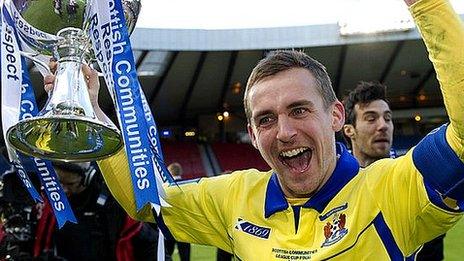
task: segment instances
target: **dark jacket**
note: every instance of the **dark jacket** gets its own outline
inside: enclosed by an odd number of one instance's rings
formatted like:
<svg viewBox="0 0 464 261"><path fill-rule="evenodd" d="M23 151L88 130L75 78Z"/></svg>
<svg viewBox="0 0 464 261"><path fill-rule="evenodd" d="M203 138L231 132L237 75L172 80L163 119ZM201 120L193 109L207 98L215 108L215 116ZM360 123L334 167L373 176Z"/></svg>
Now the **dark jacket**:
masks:
<svg viewBox="0 0 464 261"><path fill-rule="evenodd" d="M118 204L111 195L98 175L92 181L90 185L82 192L69 198L70 203L78 222L77 224L67 223L60 229L56 229L56 221L49 204L45 204L37 226L34 250L34 257L39 258L46 256L51 256L63 258L67 260L152 260L156 259L157 232L147 224L131 219Z"/></svg>

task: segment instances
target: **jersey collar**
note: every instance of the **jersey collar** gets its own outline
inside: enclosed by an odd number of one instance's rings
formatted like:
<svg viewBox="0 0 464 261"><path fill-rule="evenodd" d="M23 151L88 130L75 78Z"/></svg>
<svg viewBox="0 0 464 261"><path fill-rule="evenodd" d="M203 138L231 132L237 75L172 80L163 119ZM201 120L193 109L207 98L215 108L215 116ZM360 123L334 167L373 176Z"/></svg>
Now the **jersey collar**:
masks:
<svg viewBox="0 0 464 261"><path fill-rule="evenodd" d="M343 144L337 143L336 145L337 153L340 157L337 162L336 168L331 176L321 189L302 206L305 208L312 208L321 213L326 206L335 196L359 171L359 165L356 159L351 155ZM276 173L273 173L268 183L266 192L265 205L265 219L277 212L282 211L287 209L289 205L280 186Z"/></svg>

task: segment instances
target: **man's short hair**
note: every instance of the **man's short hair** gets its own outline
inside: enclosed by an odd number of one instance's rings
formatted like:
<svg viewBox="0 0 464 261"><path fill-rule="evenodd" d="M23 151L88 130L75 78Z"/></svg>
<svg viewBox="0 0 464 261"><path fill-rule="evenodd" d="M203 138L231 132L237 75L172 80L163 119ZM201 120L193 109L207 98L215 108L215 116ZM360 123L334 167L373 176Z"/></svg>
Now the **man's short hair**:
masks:
<svg viewBox="0 0 464 261"><path fill-rule="evenodd" d="M58 169L77 174L75 175L83 176L85 172L86 171L91 167L91 163L89 162L69 162L53 161L52 164L55 169Z"/></svg>
<svg viewBox="0 0 464 261"><path fill-rule="evenodd" d="M360 81L357 85L355 89L350 92L345 98L343 102L345 109L345 124L350 124L355 126L356 120L356 114L354 108L356 104L362 104L364 105L376 100L382 100L388 103L388 101L386 98L386 86L378 82L370 82Z"/></svg>
<svg viewBox="0 0 464 261"><path fill-rule="evenodd" d="M88 186L92 180L94 176L97 171L97 167L90 162L69 162L53 161L52 164L54 168L60 170L72 173L77 176L81 177L81 185L86 186Z"/></svg>
<svg viewBox="0 0 464 261"><path fill-rule="evenodd" d="M275 51L269 52L266 57L259 61L253 70L248 80L244 96L244 103L245 113L248 121L250 121L251 113L249 106L249 97L248 97L250 89L259 82L268 77L275 75L280 72L295 68L304 68L311 72L315 78L317 85L317 89L323 100L323 104L325 108L328 108L331 104L337 100L335 93L332 87L331 81L325 67L319 62L301 51L291 50L279 50Z"/></svg>
<svg viewBox="0 0 464 261"><path fill-rule="evenodd" d="M170 172L173 177L181 177L183 173L183 171L182 167L179 163L175 162L171 164L168 167L169 172Z"/></svg>

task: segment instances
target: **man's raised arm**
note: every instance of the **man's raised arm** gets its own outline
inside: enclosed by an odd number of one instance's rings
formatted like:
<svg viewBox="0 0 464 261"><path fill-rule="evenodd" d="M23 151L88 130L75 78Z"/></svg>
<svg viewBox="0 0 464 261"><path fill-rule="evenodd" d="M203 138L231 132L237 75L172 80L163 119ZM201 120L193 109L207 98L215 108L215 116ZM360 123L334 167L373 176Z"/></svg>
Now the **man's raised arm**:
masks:
<svg viewBox="0 0 464 261"><path fill-rule="evenodd" d="M463 97L464 91L464 26L460 18L453 9L448 0L405 0L409 7L427 48L430 60L434 66L443 96L446 109L450 120L448 128L442 127L432 135L428 135L418 144L413 153L414 164L424 178L424 182L435 190L440 192L442 196L456 199L464 207L464 176L463 172L464 166L464 101Z"/></svg>
<svg viewBox="0 0 464 261"><path fill-rule="evenodd" d="M406 4L410 5L410 10L418 27L429 52L429 57L434 66L444 99L444 101L451 123L446 136L448 142L462 160L464 157L463 149L464 131L464 101L463 96L464 92L464 26L459 16L453 10L449 1L443 0L405 0Z"/></svg>

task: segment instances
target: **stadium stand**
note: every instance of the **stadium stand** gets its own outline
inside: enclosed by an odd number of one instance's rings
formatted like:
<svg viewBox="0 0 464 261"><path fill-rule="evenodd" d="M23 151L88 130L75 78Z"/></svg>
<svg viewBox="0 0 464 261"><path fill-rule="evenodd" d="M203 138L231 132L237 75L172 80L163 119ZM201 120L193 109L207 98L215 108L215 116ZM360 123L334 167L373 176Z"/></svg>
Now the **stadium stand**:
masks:
<svg viewBox="0 0 464 261"><path fill-rule="evenodd" d="M215 142L211 146L221 168L223 172L238 170L242 169L255 168L259 170L266 171L271 169L260 155L258 151L250 144L223 143Z"/></svg>
<svg viewBox="0 0 464 261"><path fill-rule="evenodd" d="M166 165L176 162L180 163L183 168L184 174L182 179L190 179L202 177L206 176L206 172L204 167L202 161L199 149L197 144L193 142L185 142L165 141L161 141L164 156Z"/></svg>

